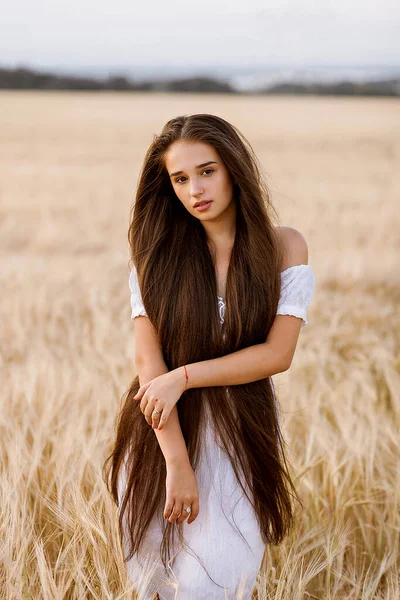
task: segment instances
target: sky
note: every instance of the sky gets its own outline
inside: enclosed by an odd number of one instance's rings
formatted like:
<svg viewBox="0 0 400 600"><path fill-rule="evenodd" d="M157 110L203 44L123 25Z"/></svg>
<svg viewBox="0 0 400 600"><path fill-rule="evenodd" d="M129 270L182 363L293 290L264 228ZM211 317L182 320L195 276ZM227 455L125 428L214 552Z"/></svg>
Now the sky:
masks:
<svg viewBox="0 0 400 600"><path fill-rule="evenodd" d="M12 67L21 65L45 68L81 69L106 67L119 68L142 66L200 66L227 65L241 67L337 65L400 66L400 0L232 0L225 2L214 0L195 2L187 0L97 0L16 0L3 5L0 23L0 66Z"/></svg>

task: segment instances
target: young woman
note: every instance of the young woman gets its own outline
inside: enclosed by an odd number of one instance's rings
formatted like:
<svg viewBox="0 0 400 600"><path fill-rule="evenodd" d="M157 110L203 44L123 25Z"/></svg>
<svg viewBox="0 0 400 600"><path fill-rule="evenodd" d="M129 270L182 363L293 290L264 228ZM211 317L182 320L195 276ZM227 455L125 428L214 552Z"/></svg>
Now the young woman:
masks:
<svg viewBox="0 0 400 600"><path fill-rule="evenodd" d="M135 335L135 361L137 374L124 398L108 474L110 490L119 507L121 533L129 571L140 598L195 600L250 599L267 543L280 543L293 523L291 496L297 497L289 472L279 425L272 375L289 369L301 328L307 323L306 314L315 283L305 239L297 229L273 225L274 210L254 152L239 130L218 116L198 114L171 119L152 142L145 157L129 227L129 240L133 265L129 279Z"/></svg>

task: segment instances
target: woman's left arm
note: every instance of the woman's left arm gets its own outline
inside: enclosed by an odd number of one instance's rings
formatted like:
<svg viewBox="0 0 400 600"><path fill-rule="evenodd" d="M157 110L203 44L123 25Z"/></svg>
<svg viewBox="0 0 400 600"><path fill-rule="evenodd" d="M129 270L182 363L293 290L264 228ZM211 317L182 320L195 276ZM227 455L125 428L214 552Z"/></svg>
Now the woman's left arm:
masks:
<svg viewBox="0 0 400 600"><path fill-rule="evenodd" d="M158 400L158 407L162 412L157 428L162 429L168 419L172 409L186 389L215 386L227 386L244 384L265 378L288 369L293 357L302 323L302 319L294 316L278 314L275 318L266 342L245 348L219 358L202 361L185 365L188 376L187 388L186 387L185 370L183 366L164 374L141 386L134 398L141 402L140 408L142 412L151 416Z"/></svg>
<svg viewBox="0 0 400 600"><path fill-rule="evenodd" d="M251 346L221 357L209 360L193 363L186 365L188 376L188 388L195 388L213 386L225 386L245 384L262 379L287 370L290 366L294 355L303 319L289 315L277 315L272 326L267 339L264 343ZM170 377L174 376L178 380L185 382L185 374L182 366L170 372Z"/></svg>

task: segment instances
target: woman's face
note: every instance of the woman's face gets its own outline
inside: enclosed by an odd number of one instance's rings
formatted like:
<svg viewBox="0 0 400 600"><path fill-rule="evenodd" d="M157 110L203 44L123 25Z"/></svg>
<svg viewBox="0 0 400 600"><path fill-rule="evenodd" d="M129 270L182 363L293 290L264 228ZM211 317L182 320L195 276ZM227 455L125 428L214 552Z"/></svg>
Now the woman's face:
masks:
<svg viewBox="0 0 400 600"><path fill-rule="evenodd" d="M226 167L213 146L202 142L192 142L180 140L171 144L165 154L165 165L175 193L190 214L202 221L214 220L221 216L229 207L234 208L232 179ZM197 205L202 202L203 207Z"/></svg>

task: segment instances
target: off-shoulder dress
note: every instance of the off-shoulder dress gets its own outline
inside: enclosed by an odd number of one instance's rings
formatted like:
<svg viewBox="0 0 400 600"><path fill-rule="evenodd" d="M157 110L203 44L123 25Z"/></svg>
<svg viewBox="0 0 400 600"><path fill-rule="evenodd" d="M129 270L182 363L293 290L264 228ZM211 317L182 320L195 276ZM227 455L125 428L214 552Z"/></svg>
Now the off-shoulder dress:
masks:
<svg viewBox="0 0 400 600"><path fill-rule="evenodd" d="M128 570L140 600L153 600L157 591L161 600L233 600L237 597L250 600L265 549L254 511L235 477L229 458L217 442L210 419L206 429L206 442L197 468L195 472L198 485L200 512L194 522L189 525L184 521L184 538L187 546L177 548L168 564L168 571L166 575L160 556L163 515L155 515L147 531L142 549L127 562ZM306 312L314 292L315 280L311 265L302 264L290 267L281 272L281 293L276 314L293 315L303 320L302 329L307 323ZM142 300L135 268L130 272L129 283L131 298L131 320L140 315L147 316ZM218 297L218 305L221 325L224 321L225 309L224 298ZM126 481L123 469L119 481L119 495L121 501ZM126 550L126 540L123 533L123 543Z"/></svg>

